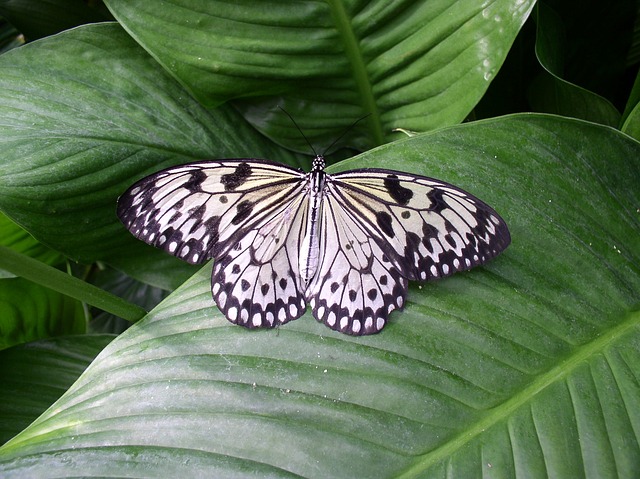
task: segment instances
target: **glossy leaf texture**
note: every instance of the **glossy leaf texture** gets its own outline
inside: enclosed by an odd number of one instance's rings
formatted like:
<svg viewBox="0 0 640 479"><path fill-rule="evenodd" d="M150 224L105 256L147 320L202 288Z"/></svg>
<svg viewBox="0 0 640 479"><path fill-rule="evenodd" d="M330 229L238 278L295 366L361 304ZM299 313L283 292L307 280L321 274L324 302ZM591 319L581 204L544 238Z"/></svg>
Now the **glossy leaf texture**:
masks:
<svg viewBox="0 0 640 479"><path fill-rule="evenodd" d="M499 0L488 2L442 0L425 2L380 0L364 2L354 0L241 2L173 0L163 2L162 9L142 0L107 0L106 4L123 27L204 104L213 106L235 99L246 99L235 104L252 124L275 140L302 151L309 151L296 130L275 108L281 105L294 116L314 145L324 149L334 139L336 130L343 130L356 119L370 114L345 144L358 149L366 149L399 137L393 130L399 128L416 131L425 131L462 121L480 99L500 67L517 33L533 8L534 1Z"/></svg>
<svg viewBox="0 0 640 479"><path fill-rule="evenodd" d="M405 312L394 315L382 334L358 338L333 333L307 315L276 330L249 331L228 323L214 307L210 294L210 265L200 271L138 323L114 340L97 358L67 393L32 425L0 449L0 471L6 477L40 476L169 475L188 465L190 475L284 477L633 477L640 466L639 440L640 300L640 145L622 133L590 123L544 115L518 115L449 128L397 142L340 163L332 171L368 166L388 166L441 178L466 188L496 208L510 226L514 242L505 253L484 267L425 285L412 284Z"/></svg>
<svg viewBox="0 0 640 479"><path fill-rule="evenodd" d="M0 210L44 244L76 260L87 262L119 256L138 258L148 254L149 248L144 247L124 230L114 214L117 197L138 178L168 166L206 158L255 155L291 160L291 156L255 133L235 111L225 107L209 112L198 104L173 80L117 24L101 24L82 27L26 45L0 56L0 152ZM173 268L180 272L186 270L181 261L173 260Z"/></svg>

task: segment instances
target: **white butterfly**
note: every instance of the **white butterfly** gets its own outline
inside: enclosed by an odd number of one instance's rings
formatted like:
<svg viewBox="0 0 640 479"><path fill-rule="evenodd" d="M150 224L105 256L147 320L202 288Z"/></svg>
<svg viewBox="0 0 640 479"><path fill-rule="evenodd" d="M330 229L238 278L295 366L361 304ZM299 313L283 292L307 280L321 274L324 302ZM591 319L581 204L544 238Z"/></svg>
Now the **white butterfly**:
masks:
<svg viewBox="0 0 640 479"><path fill-rule="evenodd" d="M359 169L331 175L324 172L324 157L317 155L310 174L272 161L247 158L197 162L160 171L139 181L118 199L118 217L137 238L196 265L213 258L212 292L214 300L230 322L250 328L278 326L301 316L309 303L316 319L335 330L354 335L378 333L384 326L391 311L403 308L409 280L423 281L438 278L485 263L505 249L511 241L507 225L492 208L468 193L452 185L430 178L384 169Z"/></svg>

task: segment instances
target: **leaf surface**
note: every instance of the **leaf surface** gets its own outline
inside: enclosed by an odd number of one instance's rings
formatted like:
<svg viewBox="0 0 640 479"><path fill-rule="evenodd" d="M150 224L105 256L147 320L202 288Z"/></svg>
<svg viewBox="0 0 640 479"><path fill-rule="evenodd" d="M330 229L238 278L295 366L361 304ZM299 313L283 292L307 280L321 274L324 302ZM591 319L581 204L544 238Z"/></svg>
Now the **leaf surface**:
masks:
<svg viewBox="0 0 640 479"><path fill-rule="evenodd" d="M399 137L394 128L423 131L457 123L464 119L480 99L499 69L517 33L536 2L503 0L480 3L470 0L416 2L411 0L393 1L297 1L241 2L174 0L163 2L162 10L143 0L106 0L110 10L128 32L205 105L217 105L233 99L246 99L234 103L251 123L275 140L302 151L309 151L288 119L279 114L276 106L282 106L298 121L313 144L321 151L335 139L335 131L344 130L356 119L369 114L346 144L359 149L366 149Z"/></svg>
<svg viewBox="0 0 640 479"><path fill-rule="evenodd" d="M513 242L506 252L486 266L440 281L411 287L405 312L394 314L382 334L359 338L340 335L315 322L309 314L277 330L251 331L229 324L212 304L209 264L141 320L112 342L59 401L26 430L0 449L0 468L5 476L150 475L188 463L192 473L278 477L481 477L486 474L507 477L631 477L640 468L639 431L640 314L640 221L639 214L640 146L626 135L594 124L544 115L518 115L451 128L397 142L335 165L331 171L367 166L386 166L436 177L462 186L494 206L510 226Z"/></svg>

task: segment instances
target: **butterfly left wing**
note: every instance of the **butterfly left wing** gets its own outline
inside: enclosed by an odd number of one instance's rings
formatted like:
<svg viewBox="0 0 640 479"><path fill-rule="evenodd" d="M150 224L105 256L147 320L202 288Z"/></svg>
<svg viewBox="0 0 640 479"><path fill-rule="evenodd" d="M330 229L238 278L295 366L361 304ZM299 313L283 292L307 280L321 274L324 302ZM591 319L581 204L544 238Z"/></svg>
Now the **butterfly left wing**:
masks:
<svg viewBox="0 0 640 479"><path fill-rule="evenodd" d="M352 335L373 334L383 329L392 310L403 308L409 280L425 280L438 278L484 263L498 254L509 245L510 237L506 224L492 208L468 193L450 184L426 177L379 169L361 169L333 175L327 178L327 190L323 207L320 247L324 254L319 264L317 274L307 288L306 296L313 309L314 317L333 329Z"/></svg>
<svg viewBox="0 0 640 479"><path fill-rule="evenodd" d="M146 177L129 188L118 200L117 215L130 232L138 238L192 264L200 264L211 258L219 258L231 249L244 234L256 224L270 217L279 206L289 198L299 195L305 186L305 174L288 166L264 160L252 159L230 159L217 161L204 161L170 168Z"/></svg>

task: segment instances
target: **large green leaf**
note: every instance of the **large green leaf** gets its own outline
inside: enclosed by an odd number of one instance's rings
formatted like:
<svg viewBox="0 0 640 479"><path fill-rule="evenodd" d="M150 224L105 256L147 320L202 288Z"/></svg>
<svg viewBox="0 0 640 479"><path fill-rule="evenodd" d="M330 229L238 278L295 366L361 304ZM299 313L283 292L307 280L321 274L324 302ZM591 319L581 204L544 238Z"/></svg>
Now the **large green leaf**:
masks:
<svg viewBox="0 0 640 479"><path fill-rule="evenodd" d="M122 227L115 215L116 199L136 178L170 165L212 157L247 156L259 155L283 159L292 157L255 133L238 114L229 108L220 108L211 114L200 106L114 23L82 27L26 45L0 56L0 209L44 244L75 259L88 262L125 255L133 259L145 256L149 250L133 239ZM180 261L172 261L174 270L184 269Z"/></svg>
<svg viewBox="0 0 640 479"><path fill-rule="evenodd" d="M292 2L285 0L231 2L204 0L165 0L160 8L145 0L106 0L110 10L127 31L204 104L216 105L234 98L250 98L236 104L251 122L270 136L305 151L307 147L287 119L272 112L281 104L299 121L314 144L325 146L333 140L335 128L343 129L358 117L370 114L357 137L348 143L361 149L382 143L394 137L393 128L423 131L460 122L479 100L500 67L518 31L533 7L534 1L499 0L481 3L473 0L395 1L380 0L365 2L330 0L322 2L311 0Z"/></svg>
<svg viewBox="0 0 640 479"><path fill-rule="evenodd" d="M60 397L76 380L93 359L115 336L105 335L83 335L59 337L17 346L0 352L0 362L3 366L0 370L0 443L4 443L27 426Z"/></svg>
<svg viewBox="0 0 640 479"><path fill-rule="evenodd" d="M0 469L5 476L144 476L182 474L197 476L322 477L634 477L640 467L640 381L640 215L640 144L615 130L580 121L540 115L520 115L459 126L385 146L339 164L340 168L384 165L431 175L460 184L496 207L510 225L514 242L504 254L485 267L422 286L412 284L405 312L395 314L381 335L352 338L329 330L308 315L277 330L251 331L229 324L213 305L209 290L210 266L205 267L155 309L111 343L61 399L39 419L0 450Z"/></svg>

